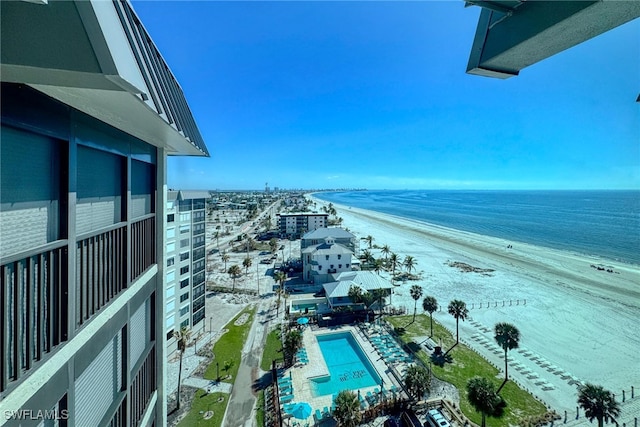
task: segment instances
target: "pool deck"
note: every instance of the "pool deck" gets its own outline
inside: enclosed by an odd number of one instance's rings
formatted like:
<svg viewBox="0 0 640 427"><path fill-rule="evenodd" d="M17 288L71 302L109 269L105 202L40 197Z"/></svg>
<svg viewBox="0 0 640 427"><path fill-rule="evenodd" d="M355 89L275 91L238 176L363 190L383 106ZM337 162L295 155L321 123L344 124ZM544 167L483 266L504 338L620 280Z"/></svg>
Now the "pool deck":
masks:
<svg viewBox="0 0 640 427"><path fill-rule="evenodd" d="M313 409L312 414L306 422L314 424L313 415L316 409L322 411L324 407L331 408L332 400L332 395L314 396L311 383L312 378L329 375L329 371L323 357L316 337L321 335L334 334L340 332L351 332L356 341L360 346L372 365L384 382L384 389L388 390L391 385L400 386L391 374L390 369L360 329L349 325L339 327L315 329L307 327L303 333L303 346L307 352L309 363L305 364L298 363L286 371L285 376L291 375L293 390L294 402L307 402ZM375 388L380 389L380 384L359 389L361 395L364 399L369 391L373 395ZM306 420L300 420L304 424Z"/></svg>

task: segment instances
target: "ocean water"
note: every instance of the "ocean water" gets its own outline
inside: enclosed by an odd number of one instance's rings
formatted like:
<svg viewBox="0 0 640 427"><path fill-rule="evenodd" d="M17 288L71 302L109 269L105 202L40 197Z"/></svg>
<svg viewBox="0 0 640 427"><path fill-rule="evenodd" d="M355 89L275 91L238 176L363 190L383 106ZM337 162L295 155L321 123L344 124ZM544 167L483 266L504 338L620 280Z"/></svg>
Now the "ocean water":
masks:
<svg viewBox="0 0 640 427"><path fill-rule="evenodd" d="M370 210L484 235L508 239L515 242L521 242L640 265L640 191L491 191L399 190L395 191L361 191L316 193L316 197L328 202Z"/></svg>

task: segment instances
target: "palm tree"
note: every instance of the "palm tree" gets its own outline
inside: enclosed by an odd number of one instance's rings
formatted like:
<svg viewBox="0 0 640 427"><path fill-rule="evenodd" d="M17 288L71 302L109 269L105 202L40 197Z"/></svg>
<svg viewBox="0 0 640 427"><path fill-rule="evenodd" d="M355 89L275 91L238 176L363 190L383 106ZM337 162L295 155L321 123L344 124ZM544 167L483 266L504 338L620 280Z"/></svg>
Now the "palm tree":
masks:
<svg viewBox="0 0 640 427"><path fill-rule="evenodd" d="M227 268L227 263L230 259L230 256L228 254L224 253L222 253L221 257L224 263L224 269L226 272Z"/></svg>
<svg viewBox="0 0 640 427"><path fill-rule="evenodd" d="M220 233L217 231L216 231L213 236L216 239L217 245L216 247L219 249L219 241Z"/></svg>
<svg viewBox="0 0 640 427"><path fill-rule="evenodd" d="M252 261L250 257L248 256L246 257L245 257L243 261L243 265L245 268L245 274L248 275L248 270L251 266L252 265Z"/></svg>
<svg viewBox="0 0 640 427"><path fill-rule="evenodd" d="M501 401L496 392L494 384L489 379L478 377L474 377L469 380L467 384L467 390L469 403L479 412L482 414L482 420L481 427L485 427L486 423L485 419L486 415L491 415L496 411Z"/></svg>
<svg viewBox="0 0 640 427"><path fill-rule="evenodd" d="M395 270L399 265L399 258L397 254L393 253L389 256L389 262L392 269L392 279L391 277L392 285L395 275Z"/></svg>
<svg viewBox="0 0 640 427"><path fill-rule="evenodd" d="M372 247L372 243L374 239L371 235L366 236L364 239L368 244L369 249L373 248Z"/></svg>
<svg viewBox="0 0 640 427"><path fill-rule="evenodd" d="M348 292L348 296L351 300L353 304L358 304L363 302L363 293L362 288L356 285L351 285Z"/></svg>
<svg viewBox="0 0 640 427"><path fill-rule="evenodd" d="M414 399L419 400L424 396L424 394L430 390L431 382L429 373L426 368L418 365L410 365L405 374L404 381L407 391Z"/></svg>
<svg viewBox="0 0 640 427"><path fill-rule="evenodd" d="M285 357L285 363L290 367L293 363L293 359L295 354L302 346L302 333L298 330L293 329L286 334L284 342L283 350Z"/></svg>
<svg viewBox="0 0 640 427"><path fill-rule="evenodd" d="M340 427L355 427L359 425L362 419L362 415L360 411L360 403L356 393L349 390L344 390L339 392L335 399L335 408L333 415Z"/></svg>
<svg viewBox="0 0 640 427"><path fill-rule="evenodd" d="M274 275L274 279L278 284L279 282L279 287L276 293L278 297L277 302L277 317L279 316L279 312L280 300L281 296L284 292L284 285L288 276L285 273L281 271L277 271Z"/></svg>
<svg viewBox="0 0 640 427"><path fill-rule="evenodd" d="M423 309L430 314L431 338L433 335L433 326L432 315L438 308L438 304L436 298L432 296L426 296L423 300Z"/></svg>
<svg viewBox="0 0 640 427"><path fill-rule="evenodd" d="M240 275L241 271L240 266L233 264L227 271L230 276L232 276L233 280L233 286L232 291L236 290L235 289L235 285L237 276Z"/></svg>
<svg viewBox="0 0 640 427"><path fill-rule="evenodd" d="M417 301L422 297L423 293L423 289L418 285L412 285L410 289L410 294L411 296L414 300L414 309L413 322L415 322L415 320L417 309Z"/></svg>
<svg viewBox="0 0 640 427"><path fill-rule="evenodd" d="M585 415L591 423L596 418L598 422L598 427L603 427L603 423L615 422L615 417L620 416L620 408L613 395L610 391L606 390L601 386L588 383L579 388L578 393L578 405L585 411Z"/></svg>
<svg viewBox="0 0 640 427"><path fill-rule="evenodd" d="M381 249L381 251L385 256L385 260L386 260L388 255L389 255L391 251L389 246L385 244Z"/></svg>
<svg viewBox="0 0 640 427"><path fill-rule="evenodd" d="M460 300L452 300L448 306L448 313L455 317L456 321L456 346L459 342L459 321L461 318L464 322L468 315L468 310L465 303Z"/></svg>
<svg viewBox="0 0 640 427"><path fill-rule="evenodd" d="M518 348L520 336L519 330L514 325L503 322L495 324L495 335L494 337L498 345L500 345L504 350L505 358L505 379L503 383L498 389L497 394L508 380L508 368L507 351L513 349Z"/></svg>
<svg viewBox="0 0 640 427"><path fill-rule="evenodd" d="M180 410L181 381L182 367L183 355L190 340L191 335L191 331L186 327L182 327L179 331L174 331L173 335L177 341L177 346L179 353L180 358L179 361L178 391L177 394L177 409Z"/></svg>
<svg viewBox="0 0 640 427"><path fill-rule="evenodd" d="M407 255L404 260L403 263L404 267L406 268L408 273L410 274L411 272L415 267L417 263L417 262L413 256Z"/></svg>
<svg viewBox="0 0 640 427"><path fill-rule="evenodd" d="M373 270L379 275L381 270L383 269L383 260L381 259L375 259L374 262L373 266Z"/></svg>

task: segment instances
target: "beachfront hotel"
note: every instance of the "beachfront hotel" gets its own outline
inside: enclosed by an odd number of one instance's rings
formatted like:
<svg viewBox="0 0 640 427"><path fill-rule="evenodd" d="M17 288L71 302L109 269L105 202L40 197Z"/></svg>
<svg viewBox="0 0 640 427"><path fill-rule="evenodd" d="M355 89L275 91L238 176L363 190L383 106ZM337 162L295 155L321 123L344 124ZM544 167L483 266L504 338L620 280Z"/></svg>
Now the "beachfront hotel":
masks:
<svg viewBox="0 0 640 427"><path fill-rule="evenodd" d="M17 2L0 2L2 67L0 197L0 418L0 425L127 426L160 426L166 424L165 374L165 244L164 223L167 155L209 155L181 89L129 3L96 1Z"/></svg>
<svg viewBox="0 0 640 427"><path fill-rule="evenodd" d="M194 335L202 332L204 328L205 308L205 279L206 249L205 241L206 231L206 204L210 197L209 191L188 190L168 191L166 202L166 286L165 290L166 294L165 330L167 351L168 358L177 350L177 341L173 333L187 327Z"/></svg>

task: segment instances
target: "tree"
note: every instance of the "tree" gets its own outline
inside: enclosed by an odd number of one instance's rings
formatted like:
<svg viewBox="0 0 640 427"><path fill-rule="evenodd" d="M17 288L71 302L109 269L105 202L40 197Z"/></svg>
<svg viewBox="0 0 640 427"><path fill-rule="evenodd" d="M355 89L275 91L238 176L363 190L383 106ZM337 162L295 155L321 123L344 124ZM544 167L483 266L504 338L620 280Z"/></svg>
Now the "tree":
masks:
<svg viewBox="0 0 640 427"><path fill-rule="evenodd" d="M219 242L220 232L218 231L216 231L213 236L216 240L217 247L219 250Z"/></svg>
<svg viewBox="0 0 640 427"><path fill-rule="evenodd" d="M231 266L230 266L227 272L233 279L233 286L232 290L234 291L235 289L235 285L237 276L240 275L241 271L240 266L239 266L235 264Z"/></svg>
<svg viewBox="0 0 640 427"><path fill-rule="evenodd" d="M372 247L372 243L374 239L371 235L369 235L364 238L364 239L368 244L369 249L373 248Z"/></svg>
<svg viewBox="0 0 640 427"><path fill-rule="evenodd" d="M301 332L298 330L292 329L294 330L289 331L285 336L283 348L285 359L285 363L289 366L293 365L293 360L296 353L302 346L302 341L303 337Z"/></svg>
<svg viewBox="0 0 640 427"><path fill-rule="evenodd" d="M339 392L335 399L335 409L333 413L335 419L340 427L355 427L359 425L362 419L362 415L360 411L360 403L357 394L349 390L344 390Z"/></svg>
<svg viewBox="0 0 640 427"><path fill-rule="evenodd" d="M423 300L423 309L430 314L431 338L433 335L433 324L432 315L438 308L438 304L436 298L432 296L426 296Z"/></svg>
<svg viewBox="0 0 640 427"><path fill-rule="evenodd" d="M417 263L417 262L413 256L407 255L404 260L403 264L409 274L411 273L411 272L415 267Z"/></svg>
<svg viewBox="0 0 640 427"><path fill-rule="evenodd" d="M395 276L395 271L396 269L399 265L399 258L397 254L393 253L389 256L389 263L392 270L392 278L391 280L393 285L393 281Z"/></svg>
<svg viewBox="0 0 640 427"><path fill-rule="evenodd" d="M448 306L448 313L455 317L456 321L456 346L459 342L459 321L461 318L464 322L468 315L468 310L465 303L460 300L452 300Z"/></svg>
<svg viewBox="0 0 640 427"><path fill-rule="evenodd" d="M514 325L503 322L495 324L495 335L494 337L498 345L499 345L504 349L505 369L505 379L503 383L499 388L497 392L499 393L503 386L508 380L508 365L507 354L508 350L517 348L519 344L520 334L518 329Z"/></svg>
<svg viewBox="0 0 640 427"><path fill-rule="evenodd" d="M578 405L585 411L585 415L591 423L596 418L598 422L598 427L603 427L604 423L615 422L615 417L620 416L620 408L613 395L610 391L606 390L601 386L588 383L579 388L578 393Z"/></svg>
<svg viewBox="0 0 640 427"><path fill-rule="evenodd" d="M381 251L385 256L385 260L387 260L388 255L391 253L390 248L389 246L385 244L381 249Z"/></svg>
<svg viewBox="0 0 640 427"><path fill-rule="evenodd" d="M271 238L269 241L269 246L271 253L275 253L277 251L278 245L278 240L275 238Z"/></svg>
<svg viewBox="0 0 640 427"><path fill-rule="evenodd" d="M285 273L281 271L277 271L274 275L274 279L278 284L279 282L279 287L277 291L276 292L278 298L277 299L277 317L279 316L279 312L280 300L281 296L284 292L284 285L288 276Z"/></svg>
<svg viewBox="0 0 640 427"><path fill-rule="evenodd" d="M406 372L404 379L405 386L408 392L414 399L419 400L424 396L424 394L430 390L431 381L429 373L426 368L418 365L410 365Z"/></svg>
<svg viewBox="0 0 640 427"><path fill-rule="evenodd" d="M478 377L473 377L467 383L467 390L469 403L482 415L482 420L481 427L485 427L486 423L485 419L486 415L492 415L497 411L501 401L495 390L494 384L489 379Z"/></svg>
<svg viewBox="0 0 640 427"><path fill-rule="evenodd" d="M248 274L248 270L251 266L252 265L252 261L250 257L248 256L246 257L245 257L243 261L243 265L245 268L245 274Z"/></svg>
<svg viewBox="0 0 640 427"><path fill-rule="evenodd" d="M353 304L358 304L363 302L363 289L356 285L351 285L348 292L348 296L351 300Z"/></svg>
<svg viewBox="0 0 640 427"><path fill-rule="evenodd" d="M181 383L182 365L183 359L183 355L190 340L191 336L191 332L187 327L183 327L178 331L174 331L173 335L177 341L177 348L179 352L180 359L179 360L178 390L177 393L177 409L180 409Z"/></svg>
<svg viewBox="0 0 640 427"><path fill-rule="evenodd" d="M224 269L226 272L227 268L227 263L230 259L230 256L227 254L223 252L221 256L222 259L224 263Z"/></svg>
<svg viewBox="0 0 640 427"><path fill-rule="evenodd" d="M423 289L418 285L412 285L410 289L410 294L411 296L414 300L414 309L413 322L415 322L415 319L417 311L417 301L422 297L423 293Z"/></svg>
<svg viewBox="0 0 640 427"><path fill-rule="evenodd" d="M373 266L373 270L379 275L381 270L383 269L383 265L384 261L381 259L375 259L374 262Z"/></svg>

